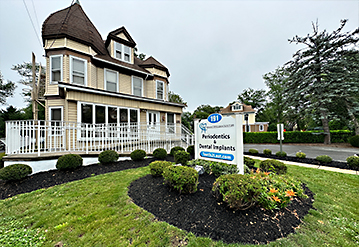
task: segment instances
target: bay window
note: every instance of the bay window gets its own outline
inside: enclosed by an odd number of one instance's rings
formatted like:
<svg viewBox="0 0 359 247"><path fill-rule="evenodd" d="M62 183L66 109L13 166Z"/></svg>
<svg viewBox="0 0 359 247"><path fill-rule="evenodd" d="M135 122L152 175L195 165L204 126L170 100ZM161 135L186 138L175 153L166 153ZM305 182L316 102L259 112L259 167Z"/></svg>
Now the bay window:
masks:
<svg viewBox="0 0 359 247"><path fill-rule="evenodd" d="M55 83L63 80L63 74L62 69L63 59L62 55L57 55L55 56L50 56L50 83Z"/></svg>
<svg viewBox="0 0 359 247"><path fill-rule="evenodd" d="M159 99L163 100L164 98L164 83L161 81L156 81L156 95L157 99Z"/></svg>

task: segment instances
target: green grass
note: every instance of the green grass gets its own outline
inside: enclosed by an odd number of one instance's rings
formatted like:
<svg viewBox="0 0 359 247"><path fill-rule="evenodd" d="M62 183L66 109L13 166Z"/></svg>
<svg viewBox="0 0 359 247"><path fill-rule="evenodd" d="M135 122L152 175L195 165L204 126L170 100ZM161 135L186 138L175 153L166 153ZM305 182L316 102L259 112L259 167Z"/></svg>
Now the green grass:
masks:
<svg viewBox="0 0 359 247"><path fill-rule="evenodd" d="M245 246L237 244L229 245L206 238L196 237L192 234L165 223L157 221L153 215L135 205L127 195L127 188L132 181L149 173L150 168L146 167L101 175L70 183L36 191L0 201L0 246L39 246L42 241L44 246L52 246L61 241L66 246L185 246ZM304 219L304 223L297 229L297 233L271 243L267 246L359 246L359 176L343 174L314 169L293 166L289 166L288 173L304 181L316 195L314 205L317 210L312 210ZM19 235L27 244L16 242ZM6 245L10 238L11 243Z"/></svg>

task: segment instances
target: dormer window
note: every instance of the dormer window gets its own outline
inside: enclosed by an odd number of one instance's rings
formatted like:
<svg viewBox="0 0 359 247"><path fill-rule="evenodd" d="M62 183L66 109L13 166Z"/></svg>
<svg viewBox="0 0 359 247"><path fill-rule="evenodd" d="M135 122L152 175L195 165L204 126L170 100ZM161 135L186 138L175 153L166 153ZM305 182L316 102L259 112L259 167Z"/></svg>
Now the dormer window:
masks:
<svg viewBox="0 0 359 247"><path fill-rule="evenodd" d="M131 61L131 48L128 46L121 44L117 42L115 42L114 49L114 57L122 61L123 61L130 63Z"/></svg>
<svg viewBox="0 0 359 247"><path fill-rule="evenodd" d="M242 105L240 104L233 104L232 107L232 111L242 111Z"/></svg>

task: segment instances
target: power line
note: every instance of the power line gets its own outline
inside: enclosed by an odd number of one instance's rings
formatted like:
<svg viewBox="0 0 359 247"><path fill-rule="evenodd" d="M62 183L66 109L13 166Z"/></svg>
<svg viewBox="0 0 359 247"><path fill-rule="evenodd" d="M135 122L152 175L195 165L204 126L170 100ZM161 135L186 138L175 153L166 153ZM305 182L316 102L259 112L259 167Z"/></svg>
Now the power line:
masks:
<svg viewBox="0 0 359 247"><path fill-rule="evenodd" d="M37 15L36 9L34 3L34 2L35 1L31 0L32 1L33 11L34 9L35 18L37 26L37 27L41 27L40 26ZM39 31L38 33L40 33Z"/></svg>
<svg viewBox="0 0 359 247"><path fill-rule="evenodd" d="M25 0L23 0L23 2L29 17L34 30L36 36L38 40L42 50L43 47L41 41L37 32L35 26L33 22L30 14L26 4Z"/></svg>

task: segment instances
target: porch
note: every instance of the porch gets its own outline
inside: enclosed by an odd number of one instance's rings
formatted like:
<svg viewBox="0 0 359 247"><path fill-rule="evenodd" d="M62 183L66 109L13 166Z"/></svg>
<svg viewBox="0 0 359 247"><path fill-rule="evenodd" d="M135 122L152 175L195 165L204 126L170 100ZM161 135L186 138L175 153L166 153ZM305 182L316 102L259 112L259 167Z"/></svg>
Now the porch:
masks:
<svg viewBox="0 0 359 247"><path fill-rule="evenodd" d="M176 146L187 147L194 144L194 136L187 128L180 124L174 123L169 124L161 123L154 124L142 123L92 124L73 122L38 120L24 120L20 121L6 121L6 147L5 151L9 158L26 158L43 156L44 157L54 156L67 153L88 154L97 154L105 150L111 149L123 154L132 152L133 150L140 149L150 153L157 148L164 148L169 152L172 147Z"/></svg>

